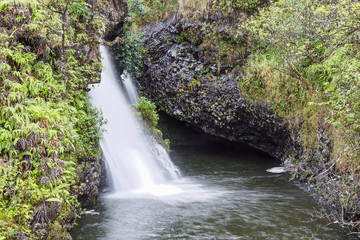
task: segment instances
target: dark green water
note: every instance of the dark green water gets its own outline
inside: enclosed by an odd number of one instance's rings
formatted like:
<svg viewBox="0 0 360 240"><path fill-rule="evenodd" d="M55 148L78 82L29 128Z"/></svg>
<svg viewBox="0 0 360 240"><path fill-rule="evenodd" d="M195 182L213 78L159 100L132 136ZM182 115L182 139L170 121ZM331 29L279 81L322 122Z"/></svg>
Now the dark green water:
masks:
<svg viewBox="0 0 360 240"><path fill-rule="evenodd" d="M172 160L181 170L183 178L170 184L182 190L178 193L164 196L126 195L119 197L110 197L103 193L99 204L81 218L78 225L72 233L73 239L78 240L84 239L89 240L101 239L106 240L159 239L222 239L227 240L238 239L353 239L348 232L335 224L328 224L322 220L311 221L311 216L319 207L302 188L300 184L288 181L289 176L283 173L279 174L269 173L267 169L278 166L277 162L265 155L246 147L235 149L213 141L208 141L195 133L187 130L183 127L174 142L193 136L194 142L188 146L185 141L172 148L171 153Z"/></svg>

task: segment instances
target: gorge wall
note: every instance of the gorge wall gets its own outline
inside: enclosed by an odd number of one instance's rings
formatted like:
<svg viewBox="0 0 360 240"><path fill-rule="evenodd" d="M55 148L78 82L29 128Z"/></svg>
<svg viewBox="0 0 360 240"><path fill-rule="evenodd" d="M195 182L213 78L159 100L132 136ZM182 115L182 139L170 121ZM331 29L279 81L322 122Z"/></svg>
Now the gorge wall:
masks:
<svg viewBox="0 0 360 240"><path fill-rule="evenodd" d="M140 90L160 107L159 108L175 118L183 121L212 135L224 138L231 141L245 143L265 152L278 159L284 157L285 151L291 146L290 134L286 125L281 119L276 117L267 104L254 104L241 95L238 80L242 77L239 71L234 70L235 64L226 60L214 61L212 56L216 53L209 48L199 47L202 41L201 37L197 38L195 43L191 43L183 33L188 30L197 31L199 26L195 23L185 23L173 18L168 20L164 20L150 27L145 31L143 45L147 49L141 78L138 79Z"/></svg>

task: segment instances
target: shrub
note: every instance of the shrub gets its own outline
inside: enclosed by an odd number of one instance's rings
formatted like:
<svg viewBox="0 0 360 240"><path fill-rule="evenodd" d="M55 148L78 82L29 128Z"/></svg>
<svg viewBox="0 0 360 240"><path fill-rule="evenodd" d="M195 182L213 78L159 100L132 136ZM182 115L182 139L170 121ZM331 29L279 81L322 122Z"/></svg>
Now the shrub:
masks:
<svg viewBox="0 0 360 240"><path fill-rule="evenodd" d="M152 129L155 129L158 123L159 117L156 111L156 105L144 97L140 97L139 102L136 106L137 109L140 116L143 120L147 126L148 126Z"/></svg>

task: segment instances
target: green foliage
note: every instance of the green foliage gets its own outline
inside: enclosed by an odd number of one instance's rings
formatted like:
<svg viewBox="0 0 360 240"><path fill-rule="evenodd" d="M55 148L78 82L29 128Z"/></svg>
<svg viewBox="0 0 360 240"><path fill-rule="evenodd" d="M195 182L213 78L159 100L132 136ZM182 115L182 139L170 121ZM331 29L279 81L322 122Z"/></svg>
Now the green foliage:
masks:
<svg viewBox="0 0 360 240"><path fill-rule="evenodd" d="M220 20L220 19L224 22L231 22L233 26L237 25L239 23L236 21L241 21L244 16L248 14L253 14L257 12L261 8L270 2L266 0L179 0L178 14L180 14L187 19L191 19L193 20L201 18L210 14Z"/></svg>
<svg viewBox="0 0 360 240"><path fill-rule="evenodd" d="M89 8L90 6L90 4L86 3L85 0L83 0L79 2L75 2L70 5L69 9L71 10L73 19L76 19L80 17L89 18L90 18L91 12Z"/></svg>
<svg viewBox="0 0 360 240"><path fill-rule="evenodd" d="M143 65L143 53L147 50L140 45L141 36L128 28L125 28L124 33L122 39L122 45L115 45L112 50L113 54L114 54L114 58L117 63L118 67L122 70L126 70L134 76L136 77L140 76L140 70Z"/></svg>
<svg viewBox="0 0 360 240"><path fill-rule="evenodd" d="M156 105L149 100L144 97L140 97L139 102L139 103L135 105L137 112L138 115L142 120L145 124L146 128L145 127L145 132L150 135L154 137L157 142L162 145L167 152L169 152L170 146L170 142L168 139L164 139L162 133L157 127L159 119L159 116L156 110Z"/></svg>
<svg viewBox="0 0 360 240"><path fill-rule="evenodd" d="M137 17L139 15L144 15L146 12L146 10L143 4L143 0L130 0L129 3L129 16L132 17Z"/></svg>
<svg viewBox="0 0 360 240"><path fill-rule="evenodd" d="M247 64L244 68L245 78L240 83L243 95L250 95L258 101L268 102L278 115L282 116L294 130L293 137L301 136L301 144L310 152L320 146L319 129L324 128L332 141L330 162L324 162L322 155L312 163L327 169L320 173L313 173L311 169L304 169L300 166L309 166L307 162L303 163L297 159L298 171L311 176L309 181L319 176L322 180L325 174L330 179L336 174L337 180L322 189L322 193L328 197L330 202L349 213L347 220L355 220L353 226L359 227L359 220L356 216L359 212L356 206L360 175L360 102L359 98L360 88L360 53L359 49L360 29L360 2L354 0L334 1L312 0L299 1L289 0L280 0L273 4L268 9L263 9L247 23L247 27L251 46L255 46ZM348 179L355 179L350 185Z"/></svg>
<svg viewBox="0 0 360 240"><path fill-rule="evenodd" d="M176 11L177 3L178 5L177 0L145 0L141 1L141 14L137 14L135 15L130 13L129 15L133 17L133 21L135 25L140 26L140 27L145 25L159 20L165 17L167 17Z"/></svg>
<svg viewBox="0 0 360 240"><path fill-rule="evenodd" d="M140 97L139 102L136 106L136 107L141 118L142 118L146 125L152 129L156 129L156 127L158 123L159 117L156 110L156 105L144 97Z"/></svg>
<svg viewBox="0 0 360 240"><path fill-rule="evenodd" d="M122 36L121 42L116 44L112 46L112 50L113 56L117 64L121 71L127 71L136 77L140 76L140 69L143 65L143 53L147 50L140 45L141 39L141 35L135 32L136 25L135 21L125 24ZM146 12L146 10L143 4L143 0L131 0L129 3L129 15L135 19L141 18Z"/></svg>
<svg viewBox="0 0 360 240"><path fill-rule="evenodd" d="M216 11L220 11L223 15L228 16L232 16L230 15L238 12L243 11L250 13L257 11L258 7L262 5L262 1L258 0L211 0L212 10Z"/></svg>
<svg viewBox="0 0 360 240"><path fill-rule="evenodd" d="M154 1L149 1L150 8L154 10L156 12L160 12L164 10L167 4L166 5L166 1L156 0L152 0Z"/></svg>
<svg viewBox="0 0 360 240"><path fill-rule="evenodd" d="M299 111L305 107L311 96L301 84L300 82L294 80L288 75L280 71L274 71L274 69L283 64L282 60L273 52L262 51L258 51L255 55L251 55L247 63L244 68L245 72L245 76L239 83L242 93L242 94L255 101L263 101L268 102L281 117L288 118L295 112L299 113Z"/></svg>
<svg viewBox="0 0 360 240"><path fill-rule="evenodd" d="M103 27L98 16L88 17L96 13L85 1L44 1L32 0L22 1L16 0L0 1L0 14L4 17L1 24L0 43L0 194L0 239L17 239L20 232L31 238L37 238L41 232L31 229L31 222L36 223L38 214L43 214L41 209L51 202L61 203L61 213L52 224L46 223L48 227L56 226L59 231L65 231L67 221L75 216L79 205L76 195L79 182L78 172L81 168L78 164L78 159L84 156L98 158L100 154L99 143L99 131L103 122L100 114L89 105L85 90L87 85L98 78L101 63L97 58L91 59L81 58L76 55L78 41L83 44L92 44ZM71 16L63 29L64 19L59 11L66 8L69 3L68 12ZM75 33L85 35L89 29L94 32L91 38L76 38ZM62 45L62 32L65 40Z"/></svg>
<svg viewBox="0 0 360 240"><path fill-rule="evenodd" d="M198 19L205 15L210 13L217 16L219 18L230 20L235 24L237 20L242 18L243 14L252 14L258 11L258 9L266 5L269 1L265 0L140 0L132 0L130 3L130 9L129 14L137 25L141 26L175 15L182 16L186 19L191 19L193 20Z"/></svg>
<svg viewBox="0 0 360 240"><path fill-rule="evenodd" d="M212 58L214 59L207 59L211 61L217 62L218 66L218 73L219 71L221 61L226 61L238 64L245 62L246 51L247 45L243 36L241 35L235 35L231 33L235 29L239 26L234 26L234 29L230 28L225 31L221 30L223 27L221 22L214 22L208 23L206 22L202 24L203 41L200 45L201 48L213 49L211 50L216 53Z"/></svg>
<svg viewBox="0 0 360 240"><path fill-rule="evenodd" d="M356 43L360 36L360 22L353 19L359 19L360 5L359 1L343 1L331 4L325 1L315 0L299 1L283 0L276 3L269 8L261 11L259 16L255 17L249 22L248 26L254 42L258 42L269 54L279 59L278 63L271 68L288 76L288 80L298 84L302 95L306 94L310 96L307 101L311 108L316 108L327 113L326 121L335 127L334 133L337 137L335 145L339 144L339 151L344 152L344 142L351 142L352 148L356 148L360 136L359 125L359 113L360 107L358 98L360 89L359 64L359 52ZM272 85L277 85L282 79L273 73ZM360 151L354 151L352 155L354 159L359 158ZM267 73L259 71L259 75ZM294 103L290 99L286 102ZM249 67L248 73L253 70Z"/></svg>

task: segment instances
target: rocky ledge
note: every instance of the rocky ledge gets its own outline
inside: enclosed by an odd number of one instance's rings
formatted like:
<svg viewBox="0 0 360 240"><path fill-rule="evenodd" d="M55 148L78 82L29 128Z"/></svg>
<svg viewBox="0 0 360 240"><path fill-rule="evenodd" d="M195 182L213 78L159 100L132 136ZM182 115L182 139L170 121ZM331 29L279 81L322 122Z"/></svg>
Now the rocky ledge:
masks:
<svg viewBox="0 0 360 240"><path fill-rule="evenodd" d="M290 134L286 125L281 119L275 116L267 104L255 104L243 97L240 91L238 80L242 77L240 72L234 70L234 64L224 59L214 62L215 54L209 47L201 47L201 36L197 37L195 41L187 40L192 36L184 36L184 31L191 29L196 31L199 26L195 23L183 23L174 18L169 20L164 20L147 28L144 33L143 45L147 50L142 71L142 75L138 80L139 88L146 96L157 104L159 108L175 118L185 122L209 134L227 139L231 141L245 143L263 151L273 157L280 159L285 155L285 150L290 148Z"/></svg>

